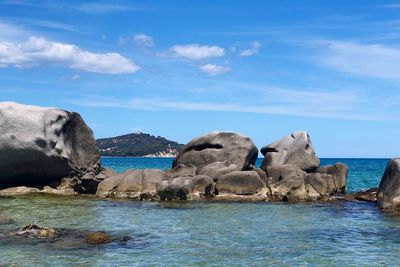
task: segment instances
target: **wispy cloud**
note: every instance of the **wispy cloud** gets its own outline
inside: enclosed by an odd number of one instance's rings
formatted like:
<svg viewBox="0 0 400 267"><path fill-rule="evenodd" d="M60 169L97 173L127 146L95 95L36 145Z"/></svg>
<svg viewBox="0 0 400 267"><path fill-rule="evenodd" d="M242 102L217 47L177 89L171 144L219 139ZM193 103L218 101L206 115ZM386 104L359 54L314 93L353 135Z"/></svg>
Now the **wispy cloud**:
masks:
<svg viewBox="0 0 400 267"><path fill-rule="evenodd" d="M152 37L143 33L141 33L133 36L133 38L134 42L138 45L140 45L148 47L152 47L154 46L154 42Z"/></svg>
<svg viewBox="0 0 400 267"><path fill-rule="evenodd" d="M28 68L36 66L49 65L61 66L84 71L111 74L135 73L140 68L135 63L117 53L106 53L102 54L85 51L80 48L76 45L49 41L43 38L35 37L30 37L25 43L0 42L0 67L7 67L12 66L20 68Z"/></svg>
<svg viewBox="0 0 400 267"><path fill-rule="evenodd" d="M118 108L153 111L172 110L201 111L236 112L245 113L269 114L324 118L352 120L385 120L398 119L393 113L391 117L386 113L368 109L369 103L367 99L353 92L341 91L332 92L322 91L298 91L279 88L270 88L266 87L264 94L255 99L250 99L241 98L240 101L207 102L155 97L156 98L134 98L130 100L106 99L92 98L76 99L68 101L68 103L82 106L106 108Z"/></svg>
<svg viewBox="0 0 400 267"><path fill-rule="evenodd" d="M323 54L317 58L318 63L319 63L332 68L338 71L344 72L376 78L388 79L400 81L400 47L391 47L378 44L363 44L352 42L330 41L321 43L323 44Z"/></svg>
<svg viewBox="0 0 400 267"><path fill-rule="evenodd" d="M213 76L226 73L227 72L231 71L231 69L230 67L213 64L208 64L201 66L200 69L203 72L211 76Z"/></svg>
<svg viewBox="0 0 400 267"><path fill-rule="evenodd" d="M3 41L14 41L18 40L25 39L29 36L30 32L25 28L24 27L0 20L0 40Z"/></svg>
<svg viewBox="0 0 400 267"><path fill-rule="evenodd" d="M252 56L259 53L259 51L262 45L261 46L261 42L257 41L255 41L251 43L251 47L242 51L241 51L239 55L242 56L246 57L247 56Z"/></svg>
<svg viewBox="0 0 400 267"><path fill-rule="evenodd" d="M223 56L225 52L223 48L216 46L211 46L195 44L191 44L187 45L176 45L171 48L171 50L174 54L175 56L195 60L200 60L208 58L219 57Z"/></svg>
<svg viewBox="0 0 400 267"><path fill-rule="evenodd" d="M143 33L139 33L132 36L124 37L120 37L118 40L118 45L123 46L123 45L132 44L142 47L146 47L151 48L149 47L154 47L154 41L152 37L148 35Z"/></svg>
<svg viewBox="0 0 400 267"><path fill-rule="evenodd" d="M96 3L92 2L94 3L84 3L78 6L77 9L83 12L91 14L103 14L119 12L125 12L135 10L133 7L129 6L115 4L101 3Z"/></svg>

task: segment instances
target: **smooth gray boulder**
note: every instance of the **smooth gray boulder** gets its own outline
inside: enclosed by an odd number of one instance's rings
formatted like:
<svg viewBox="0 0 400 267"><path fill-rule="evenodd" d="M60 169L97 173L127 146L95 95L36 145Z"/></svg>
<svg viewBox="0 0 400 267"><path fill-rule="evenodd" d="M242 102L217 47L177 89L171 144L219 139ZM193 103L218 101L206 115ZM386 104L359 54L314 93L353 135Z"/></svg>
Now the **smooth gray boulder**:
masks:
<svg viewBox="0 0 400 267"><path fill-rule="evenodd" d="M89 175L94 176L101 169L99 152L92 131L85 123L79 114L55 108L46 108L19 104L11 102L1 102L0 107L0 186L31 185L44 185L50 182L58 180L65 177Z"/></svg>
<svg viewBox="0 0 400 267"><path fill-rule="evenodd" d="M294 165L305 171L312 171L316 169L320 166L320 161L315 152L308 132L300 131L296 132L262 148L260 152L264 155L264 159L262 163L261 168L266 171L268 166L287 165Z"/></svg>
<svg viewBox="0 0 400 267"><path fill-rule="evenodd" d="M219 194L225 194L246 195L250 195L258 193L263 189L266 189L266 183L261 179L256 171L235 171L224 175L217 181L216 185L216 189Z"/></svg>
<svg viewBox="0 0 400 267"><path fill-rule="evenodd" d="M215 184L212 178L208 176L202 175L198 175L194 176L190 176L173 178L172 180L164 180L160 182L156 185L157 194L161 200L179 200L198 199L202 199L214 196L215 194Z"/></svg>
<svg viewBox="0 0 400 267"><path fill-rule="evenodd" d="M377 204L378 208L392 212L396 212L400 211L400 158L393 158L388 164L382 178L378 189L377 198Z"/></svg>
<svg viewBox="0 0 400 267"><path fill-rule="evenodd" d="M97 190L96 195L100 197L130 198L136 199L140 199L154 198L156 195L156 184L162 181L168 179L167 172L157 169L153 169L135 170L131 169L124 172L124 173L113 175L99 183Z"/></svg>
<svg viewBox="0 0 400 267"><path fill-rule="evenodd" d="M335 182L337 188L337 192L340 193L345 193L347 189L348 165L339 162L334 165L322 166L320 167L315 171L316 173L327 174L334 176Z"/></svg>
<svg viewBox="0 0 400 267"><path fill-rule="evenodd" d="M228 173L239 170L236 164L230 164L226 161L222 162L216 162L209 164L205 166L200 169L198 169L197 174L202 175L206 175L212 178L216 181L222 176Z"/></svg>
<svg viewBox="0 0 400 267"><path fill-rule="evenodd" d="M233 132L212 132L192 140L184 147L173 163L173 168L181 164L193 164L199 169L216 162L226 162L227 165L235 164L239 170L248 170L250 165L254 165L258 155L258 150L250 138L244 136ZM196 173L199 174L206 174L204 173Z"/></svg>

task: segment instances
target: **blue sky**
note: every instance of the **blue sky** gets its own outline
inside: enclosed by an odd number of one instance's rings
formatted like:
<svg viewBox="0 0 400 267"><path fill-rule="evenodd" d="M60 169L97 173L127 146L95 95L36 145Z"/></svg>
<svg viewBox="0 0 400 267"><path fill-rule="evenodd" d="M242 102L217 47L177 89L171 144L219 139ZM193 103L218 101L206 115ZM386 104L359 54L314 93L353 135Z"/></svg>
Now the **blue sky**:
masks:
<svg viewBox="0 0 400 267"><path fill-rule="evenodd" d="M8 0L0 2L0 101L10 101L43 106L54 106L81 113L97 137L109 137L139 130L185 143L197 136L213 130L232 130L250 136L259 147L297 130L308 130L320 157L400 157L400 1L264 1L182 1L135 1L77 2Z"/></svg>

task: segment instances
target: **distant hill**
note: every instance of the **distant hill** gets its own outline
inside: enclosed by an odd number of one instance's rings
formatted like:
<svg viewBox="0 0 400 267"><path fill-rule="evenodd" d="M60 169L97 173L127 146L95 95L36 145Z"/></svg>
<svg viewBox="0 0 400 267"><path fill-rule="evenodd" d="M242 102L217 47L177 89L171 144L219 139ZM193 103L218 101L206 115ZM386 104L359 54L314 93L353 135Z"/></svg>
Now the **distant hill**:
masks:
<svg viewBox="0 0 400 267"><path fill-rule="evenodd" d="M97 142L100 152L102 156L144 157L173 157L177 156L177 155L184 145L176 142L168 140L162 137L139 132L140 133L133 133L115 137L98 139Z"/></svg>

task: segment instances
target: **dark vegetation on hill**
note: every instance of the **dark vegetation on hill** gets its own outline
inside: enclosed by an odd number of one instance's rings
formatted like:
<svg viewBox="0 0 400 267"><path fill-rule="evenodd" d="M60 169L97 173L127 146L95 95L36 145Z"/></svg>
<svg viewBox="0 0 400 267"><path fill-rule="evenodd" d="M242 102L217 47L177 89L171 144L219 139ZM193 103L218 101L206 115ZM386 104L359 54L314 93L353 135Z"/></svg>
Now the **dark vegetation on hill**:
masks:
<svg viewBox="0 0 400 267"><path fill-rule="evenodd" d="M155 136L148 134L138 132L140 133L133 133L115 137L98 139L97 142L100 152L102 156L111 156L134 157L140 157L150 155L156 155L154 156L169 154L176 156L181 149L184 145L178 143L159 136Z"/></svg>

